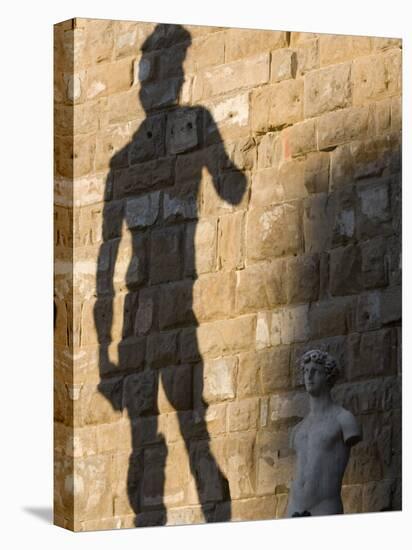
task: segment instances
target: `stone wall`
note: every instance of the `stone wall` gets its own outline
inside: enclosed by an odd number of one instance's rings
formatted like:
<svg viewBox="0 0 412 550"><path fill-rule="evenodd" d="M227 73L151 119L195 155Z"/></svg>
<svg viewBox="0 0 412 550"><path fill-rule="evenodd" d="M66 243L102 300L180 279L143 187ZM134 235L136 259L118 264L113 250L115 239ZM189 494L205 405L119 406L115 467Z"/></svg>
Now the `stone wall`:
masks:
<svg viewBox="0 0 412 550"><path fill-rule="evenodd" d="M202 27L163 26L146 23L77 19L55 25L55 424L55 523L72 529L84 530L210 521L279 518L284 515L294 460L288 448L289 431L306 414L307 398L295 365L300 353L314 346L329 350L337 359L343 373L333 392L336 400L355 414L363 428L364 440L353 449L342 487L345 513L401 509L401 41L396 39Z"/></svg>

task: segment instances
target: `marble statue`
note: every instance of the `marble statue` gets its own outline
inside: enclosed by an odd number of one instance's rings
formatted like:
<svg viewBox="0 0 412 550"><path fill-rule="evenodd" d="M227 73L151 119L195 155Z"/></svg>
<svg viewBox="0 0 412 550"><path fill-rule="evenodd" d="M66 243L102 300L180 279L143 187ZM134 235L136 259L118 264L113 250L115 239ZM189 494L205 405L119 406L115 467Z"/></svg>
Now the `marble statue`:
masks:
<svg viewBox="0 0 412 550"><path fill-rule="evenodd" d="M290 437L290 446L296 453L295 475L291 485L286 517L295 517L338 514L343 513L341 494L342 479L349 459L351 447L362 439L361 428L352 413L335 403L331 397L331 389L340 373L335 359L328 353L320 350L312 350L303 354L298 365L302 369L305 388L309 395L309 414L293 428Z"/></svg>

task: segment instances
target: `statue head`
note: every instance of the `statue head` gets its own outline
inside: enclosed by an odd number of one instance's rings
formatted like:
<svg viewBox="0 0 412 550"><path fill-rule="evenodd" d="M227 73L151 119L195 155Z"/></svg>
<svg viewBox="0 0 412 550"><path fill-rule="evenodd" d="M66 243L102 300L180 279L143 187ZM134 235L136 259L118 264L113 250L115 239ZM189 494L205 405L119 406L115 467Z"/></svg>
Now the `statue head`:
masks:
<svg viewBox="0 0 412 550"><path fill-rule="evenodd" d="M310 395L316 396L326 391L329 392L339 376L339 369L336 360L328 353L322 350L314 349L315 350L310 350L303 354L299 361L299 366L302 370L305 387L307 391Z"/></svg>
<svg viewBox="0 0 412 550"><path fill-rule="evenodd" d="M168 105L178 103L181 89L184 81L184 71L183 64L188 48L191 44L191 35L183 26L175 24L158 24L153 31L146 39L141 48L142 55L139 62L138 75L140 82L139 98L143 108L148 112L158 100L167 101Z"/></svg>

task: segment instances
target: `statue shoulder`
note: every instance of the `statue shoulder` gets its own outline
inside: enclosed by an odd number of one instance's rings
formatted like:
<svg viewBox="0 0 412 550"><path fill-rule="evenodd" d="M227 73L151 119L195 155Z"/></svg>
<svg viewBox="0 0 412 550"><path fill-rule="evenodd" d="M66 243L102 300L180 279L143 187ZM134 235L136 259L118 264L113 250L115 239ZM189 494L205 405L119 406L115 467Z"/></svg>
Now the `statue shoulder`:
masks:
<svg viewBox="0 0 412 550"><path fill-rule="evenodd" d="M351 446L361 441L362 437L362 433L361 428L358 421L354 415L348 410L338 405L337 418L342 430L343 438L347 445Z"/></svg>

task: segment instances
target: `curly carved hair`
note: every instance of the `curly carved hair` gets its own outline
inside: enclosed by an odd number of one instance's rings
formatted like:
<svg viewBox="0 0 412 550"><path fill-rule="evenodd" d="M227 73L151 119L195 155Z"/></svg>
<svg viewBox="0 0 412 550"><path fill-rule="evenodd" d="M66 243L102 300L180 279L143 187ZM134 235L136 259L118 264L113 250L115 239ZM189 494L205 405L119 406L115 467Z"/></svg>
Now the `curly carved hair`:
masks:
<svg viewBox="0 0 412 550"><path fill-rule="evenodd" d="M298 365L301 370L302 375L303 374L304 368L307 363L312 362L316 363L323 366L326 372L327 379L330 386L333 386L339 376L340 372L339 368L335 359L328 352L317 349L313 349L315 350L310 350L304 353L298 361Z"/></svg>

